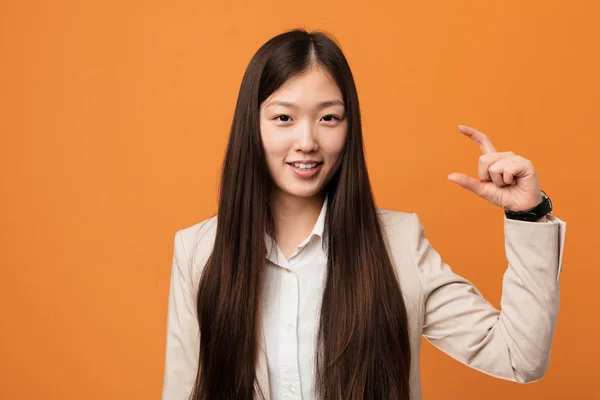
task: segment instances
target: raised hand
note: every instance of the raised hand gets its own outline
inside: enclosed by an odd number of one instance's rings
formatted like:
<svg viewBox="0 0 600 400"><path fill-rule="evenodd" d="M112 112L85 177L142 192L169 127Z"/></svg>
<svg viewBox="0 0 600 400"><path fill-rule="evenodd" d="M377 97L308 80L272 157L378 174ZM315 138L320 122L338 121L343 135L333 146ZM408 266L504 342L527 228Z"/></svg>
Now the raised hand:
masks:
<svg viewBox="0 0 600 400"><path fill-rule="evenodd" d="M459 131L477 143L483 154L479 157L478 170L478 179L461 173L453 173L448 176L449 180L472 192L498 206L511 211L521 211L533 208L542 202L542 194L536 172L531 161L510 151L504 152L497 152L488 137L483 133L469 126L459 125Z"/></svg>

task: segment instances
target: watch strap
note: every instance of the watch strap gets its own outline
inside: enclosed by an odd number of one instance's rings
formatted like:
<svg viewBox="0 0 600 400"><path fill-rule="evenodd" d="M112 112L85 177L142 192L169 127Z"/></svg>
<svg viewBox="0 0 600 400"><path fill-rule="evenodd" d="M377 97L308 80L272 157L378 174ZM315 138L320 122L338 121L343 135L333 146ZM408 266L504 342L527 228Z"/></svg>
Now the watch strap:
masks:
<svg viewBox="0 0 600 400"><path fill-rule="evenodd" d="M533 222L538 220L548 214L552 212L552 203L550 199L542 189L542 202L538 205L530 210L520 211L515 211L505 210L505 214L508 219L510 219Z"/></svg>

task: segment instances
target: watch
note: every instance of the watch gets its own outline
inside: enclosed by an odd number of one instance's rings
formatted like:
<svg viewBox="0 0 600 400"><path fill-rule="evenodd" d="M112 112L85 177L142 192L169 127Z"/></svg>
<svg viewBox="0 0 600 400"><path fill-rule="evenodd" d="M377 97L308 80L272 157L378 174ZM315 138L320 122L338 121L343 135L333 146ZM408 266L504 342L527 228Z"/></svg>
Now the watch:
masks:
<svg viewBox="0 0 600 400"><path fill-rule="evenodd" d="M512 219L517 220L534 222L552 212L552 203L550 199L542 189L542 202L538 205L530 210L520 211L515 211L505 210L505 214L508 219Z"/></svg>

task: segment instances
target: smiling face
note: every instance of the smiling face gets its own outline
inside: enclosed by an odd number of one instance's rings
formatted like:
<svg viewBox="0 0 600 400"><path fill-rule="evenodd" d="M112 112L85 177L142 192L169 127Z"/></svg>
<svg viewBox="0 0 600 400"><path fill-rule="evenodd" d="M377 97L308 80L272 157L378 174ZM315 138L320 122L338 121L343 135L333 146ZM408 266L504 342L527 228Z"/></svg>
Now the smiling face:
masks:
<svg viewBox="0 0 600 400"><path fill-rule="evenodd" d="M321 68L312 68L305 73L288 81L261 104L260 115L260 128L267 166L277 189L286 194L299 197L312 197L321 192L338 167L346 139L348 123L341 92L332 77Z"/></svg>

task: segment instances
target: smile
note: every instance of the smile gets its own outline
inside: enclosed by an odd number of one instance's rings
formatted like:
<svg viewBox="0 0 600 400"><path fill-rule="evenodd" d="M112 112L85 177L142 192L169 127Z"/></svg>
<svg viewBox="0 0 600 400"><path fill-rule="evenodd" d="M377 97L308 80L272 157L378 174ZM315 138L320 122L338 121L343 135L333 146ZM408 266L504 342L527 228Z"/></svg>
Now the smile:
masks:
<svg viewBox="0 0 600 400"><path fill-rule="evenodd" d="M309 170L314 168L321 164L322 163L317 162L309 163L304 163L299 162L295 163L289 163L289 165L291 165L296 168L298 168L304 170Z"/></svg>
<svg viewBox="0 0 600 400"><path fill-rule="evenodd" d="M323 162L300 163L296 162L297 163L288 163L295 175L301 178L307 179L311 178L317 174L322 168Z"/></svg>

